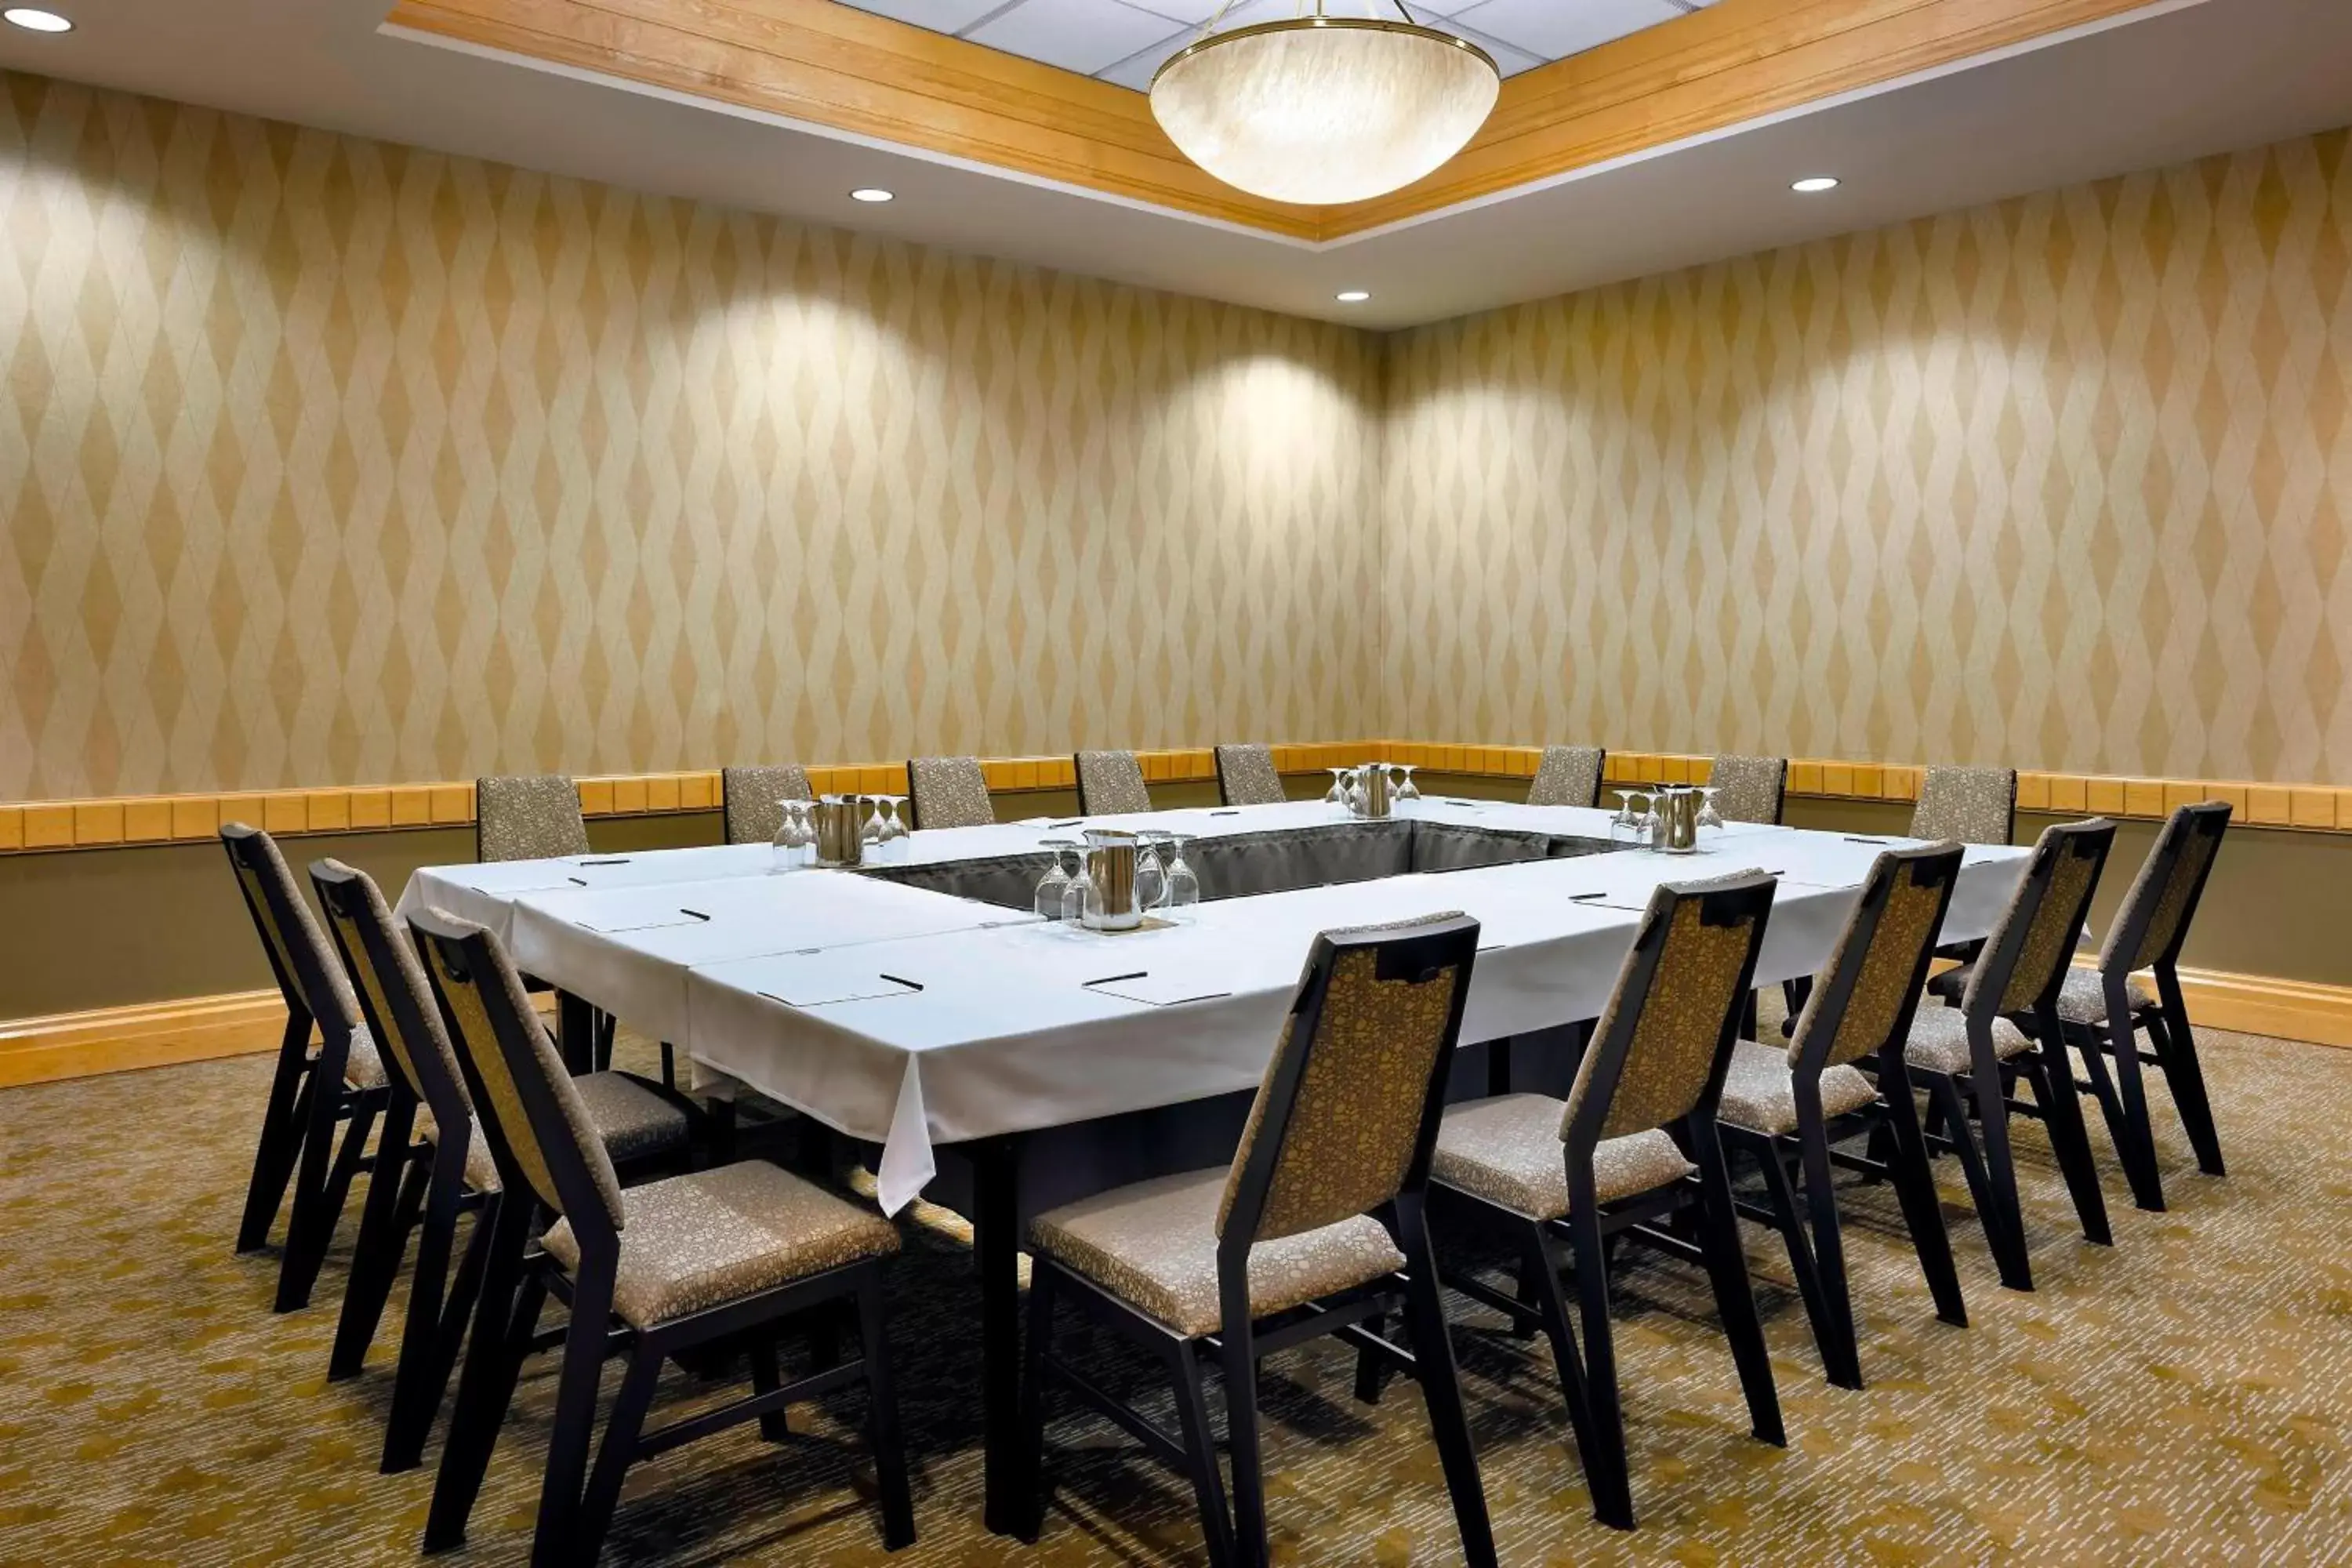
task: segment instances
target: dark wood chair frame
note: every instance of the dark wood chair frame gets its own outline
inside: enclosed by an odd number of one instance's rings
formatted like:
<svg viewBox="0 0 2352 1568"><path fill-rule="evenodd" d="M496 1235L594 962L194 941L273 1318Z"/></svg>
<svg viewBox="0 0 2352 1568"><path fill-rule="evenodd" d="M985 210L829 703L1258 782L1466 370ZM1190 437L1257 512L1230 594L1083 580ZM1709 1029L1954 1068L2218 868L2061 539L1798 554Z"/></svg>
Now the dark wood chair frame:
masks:
<svg viewBox="0 0 2352 1568"><path fill-rule="evenodd" d="M1716 1121L1720 1096L1769 917L1775 879L1761 874L1741 882L1682 896L1702 899L1702 920L1711 924L1752 921L1749 943L1723 1021L1708 1080L1694 1110L1667 1130L1696 1171L1666 1187L1605 1205L1598 1201L1593 1157L1641 1017L1641 1008L1622 1008L1607 1034L1592 1040L1594 1077L1562 1140L1570 1209L1565 1219L1536 1220L1473 1194L1440 1184L1437 1190L1490 1227L1514 1232L1521 1252L1517 1297L1465 1273L1448 1279L1450 1287L1524 1325L1533 1322L1549 1339L1599 1522L1624 1531L1635 1526L1610 1308L1609 1265L1613 1245L1629 1238L1706 1268L1758 1439L1785 1447L1785 1430L1738 1228L1738 1215ZM1650 996L1671 921L1647 918L1637 936L1620 994ZM1573 1268L1583 1340L1580 1356L1560 1282L1563 1266Z"/></svg>
<svg viewBox="0 0 2352 1568"><path fill-rule="evenodd" d="M290 1186L292 1202L273 1310L283 1313L306 1307L356 1175L375 1166L367 1146L374 1122L392 1099L386 1087L358 1089L344 1082L352 1036L324 965L334 959L301 940L304 924L284 897L300 898L298 889L278 887L261 847L268 836L242 823L223 825L218 833L288 1010L236 1240L239 1254L262 1249ZM386 1129L386 1146L397 1147L408 1131ZM314 1026L320 1038L315 1054L310 1045Z"/></svg>
<svg viewBox="0 0 2352 1568"><path fill-rule="evenodd" d="M1864 1384L1832 1170L1843 1167L1893 1184L1940 1321L1966 1328L1966 1310L1903 1051L1958 878L1963 852L1956 846L1885 854L1863 889L1837 970L1818 978L1817 1022L1791 1074L1798 1131L1777 1136L1722 1121L1727 1154L1746 1154L1763 1176L1766 1204L1735 1193L1740 1215L1770 1227L1782 1236L1830 1384L1858 1390ZM1819 1088L1829 1053L1899 879L1936 890L1936 914L1916 953L1902 1006L1887 1037L1872 1051L1881 1100L1835 1118L1824 1117ZM1865 1155L1840 1149L1837 1144L1865 1134L1873 1141ZM1803 1208L1792 1171L1801 1179Z"/></svg>
<svg viewBox="0 0 2352 1568"><path fill-rule="evenodd" d="M1357 1348L1357 1396L1376 1402L1384 1371L1413 1376L1422 1385L1467 1561L1475 1566L1496 1563L1490 1521L1462 1400L1424 1215L1428 1173L1478 941L1476 921L1461 918L1404 935L1377 932L1318 937L1293 1010L1292 1037L1308 1040L1308 1049L1290 1054L1267 1090L1265 1111L1218 1241L1221 1332L1192 1337L1175 1331L1043 1254L1034 1254L1021 1411L1022 1449L1029 1467L1024 1539L1036 1539L1047 1489L1044 1436L1047 1384L1064 1386L1192 1480L1213 1564L1262 1568L1269 1552L1256 1399L1257 1364L1268 1355L1328 1334ZM1333 973L1342 955L1374 948L1379 979L1419 979L1458 964L1459 973L1403 1183L1381 1217L1407 1259L1404 1271L1339 1297L1259 1319L1251 1313L1246 1264L1296 1105ZM1174 1438L1053 1351L1053 1309L1065 1299L1089 1319L1159 1356L1175 1385L1181 1436ZM1204 1397L1204 1373L1211 1359L1223 1368L1233 1474L1230 1514ZM1413 1349L1398 1346L1383 1332L1387 1312L1401 1306Z"/></svg>
<svg viewBox="0 0 2352 1568"><path fill-rule="evenodd" d="M2071 942L2058 952L2021 1027L2031 1042L2025 1051L2003 1063L1996 1053L1990 1030L2041 905L2051 894L2061 856L2085 857L2094 862L2075 907L2065 912L2068 931L2081 930L2115 836L2113 822L2095 819L2049 829L2037 845L1996 943L1989 941L1979 955L1979 1005L1965 1012L1972 1066L1961 1074L1946 1074L1910 1065L1907 1075L1928 1097L1925 1140L1931 1152L1958 1154L2002 1284L2011 1289L2033 1289L2009 1127L2011 1113L2043 1121L2087 1240L2111 1246L2113 1237L2058 1016L2056 1002L2069 966ZM2033 1100L2020 1100L2013 1090L2021 1079L2033 1089Z"/></svg>
<svg viewBox="0 0 2352 1568"><path fill-rule="evenodd" d="M2135 1000L2129 984L2129 959L2137 954L2191 836L2221 837L2229 826L2232 808L2225 802L2180 806L2150 853L2161 865L2150 896L2139 907L2118 910L2115 967L2099 971L2107 1022L2101 1026L2061 1020L2066 1039L2083 1059L2085 1074L2076 1087L2097 1101L2117 1150L2138 1208L2157 1213L2166 1208L2142 1068L2152 1067L2163 1073L2201 1172L2217 1176L2227 1173L2178 973L2178 960L2219 849L2218 844L2189 889L2179 919L2164 949L2150 963L2158 996L2152 1005ZM2142 1051L2136 1037L2144 1029L2151 1048ZM2040 1027L2039 1020L2020 1019L2021 1027Z"/></svg>
<svg viewBox="0 0 2352 1568"><path fill-rule="evenodd" d="M475 1098L504 1190L495 1223L506 1246L494 1243L426 1530L427 1552L458 1544L525 1355L560 1342L565 1352L531 1556L538 1568L595 1561L630 1464L757 1418L770 1436L782 1436L785 1407L862 1383L868 1393L868 1438L875 1453L886 1548L895 1551L915 1540L910 1486L898 1425L877 1258L841 1267L647 1329L631 1329L612 1315L620 1241L528 1039L517 1036L538 1021L514 1019L486 987L485 1008L579 1247L580 1268L570 1275L528 1240L548 1217L484 1091ZM750 1352L754 1393L647 1432L645 1425L660 1367L668 1359L737 1348ZM790 1384L781 1383L776 1354L777 1326L795 1317L833 1318L844 1306L854 1308L862 1337L862 1356L828 1364ZM473 984L474 973L499 961L488 932L447 923L428 912L412 916L437 1005L447 1016L446 985ZM591 1469L590 1454L603 1363L619 1354L629 1362ZM570 1310L567 1327L542 1333L538 1320L551 1294ZM460 1454L462 1494L444 1492Z"/></svg>

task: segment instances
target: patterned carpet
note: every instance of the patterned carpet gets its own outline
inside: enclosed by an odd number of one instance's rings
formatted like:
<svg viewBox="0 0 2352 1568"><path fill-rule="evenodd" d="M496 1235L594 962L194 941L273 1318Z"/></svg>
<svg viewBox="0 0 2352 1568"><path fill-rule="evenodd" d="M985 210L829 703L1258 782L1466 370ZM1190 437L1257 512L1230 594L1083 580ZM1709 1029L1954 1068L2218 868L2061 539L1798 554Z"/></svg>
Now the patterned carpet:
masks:
<svg viewBox="0 0 2352 1568"><path fill-rule="evenodd" d="M1885 1189L1855 1191L1849 1203L1868 1392L1828 1388L1775 1238L1749 1233L1791 1444L1782 1452L1748 1439L1732 1371L1695 1275L1637 1253L1625 1279L1620 1332L1641 1531L1626 1537L1593 1525L1546 1359L1456 1297L1457 1343L1506 1563L2352 1563L2352 1052L2211 1032L2203 1037L2232 1175L2201 1179L2168 1125L2168 1215L2132 1211L2101 1137L2118 1245L2082 1245L2041 1135L2021 1135L2039 1293L2004 1293L1962 1208L1955 1237L1974 1327L1937 1324ZM310 1311L270 1315L275 1258L229 1252L268 1062L247 1058L0 1092L0 1564L412 1561L431 1472L381 1478L373 1460L390 1394L390 1330L362 1378L330 1387L322 1377L344 1259L334 1258ZM749 1426L634 1471L605 1561L630 1563L1163 1564L1201 1560L1189 1491L1103 1425L1066 1417L1057 1499L1035 1549L982 1532L970 1283L950 1224L915 1227L893 1283L905 1419L916 1454L919 1543L893 1559L880 1551L868 1469L845 1429L860 1405L793 1412L794 1437L768 1445ZM1459 1561L1437 1463L1409 1384L1370 1410L1349 1399L1350 1356L1328 1345L1277 1358L1269 1379L1273 1525L1282 1563L1389 1565ZM554 1393L551 1357L530 1368L459 1564L522 1562ZM658 1407L710 1394L675 1373ZM1446 1244L1456 1268L1485 1262L1475 1248Z"/></svg>

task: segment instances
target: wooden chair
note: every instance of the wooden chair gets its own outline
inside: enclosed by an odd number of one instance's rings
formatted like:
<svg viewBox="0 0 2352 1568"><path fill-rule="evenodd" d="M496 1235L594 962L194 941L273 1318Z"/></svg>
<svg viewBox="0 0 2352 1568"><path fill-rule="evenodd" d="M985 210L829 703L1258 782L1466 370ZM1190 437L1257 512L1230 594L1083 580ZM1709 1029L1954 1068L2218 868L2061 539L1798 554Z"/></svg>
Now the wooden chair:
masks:
<svg viewBox="0 0 2352 1568"><path fill-rule="evenodd" d="M1720 754L1713 759L1707 785L1715 790L1713 802L1717 815L1727 823L1736 821L1764 824L1780 824L1784 807L1787 763L1785 758Z"/></svg>
<svg viewBox="0 0 2352 1568"><path fill-rule="evenodd" d="M1222 804L1228 806L1280 804L1287 797L1268 746L1261 744L1222 744L1213 748Z"/></svg>
<svg viewBox="0 0 2352 1568"><path fill-rule="evenodd" d="M2032 1284L2010 1140L2009 1116L2013 1110L2044 1121L2087 1239L2105 1246L2113 1240L2055 1008L2072 954L2115 834L2111 821L2053 825L2042 834L2003 917L1972 965L1954 1007L1921 1008L1914 1016L1904 1058L1909 1075L1929 1096L1928 1146L1958 1154L2002 1282L2011 1289L2031 1290ZM2017 1100L2010 1089L2021 1078L2034 1090L2032 1103ZM2032 1015L2036 1033L2030 1037L2013 1020Z"/></svg>
<svg viewBox="0 0 2352 1568"><path fill-rule="evenodd" d="M466 1069L442 1025L412 939L395 920L372 879L335 859L321 859L309 869L335 945L356 986L369 1030L386 1046L397 1071L392 1089L394 1109L413 1108L420 1142L403 1151L392 1141L379 1144L379 1169L365 1206L329 1373L331 1381L360 1372L414 1230L419 1235L380 1468L393 1474L420 1464L488 1262L501 1181L488 1142L474 1113ZM625 1074L606 1072L574 1080L600 1138L620 1171L636 1176L686 1168L702 1120L687 1102ZM468 1212L476 1217L454 1284L448 1275L458 1218Z"/></svg>
<svg viewBox="0 0 2352 1568"><path fill-rule="evenodd" d="M2151 1066L2163 1072L2201 1171L2220 1176L2225 1168L2178 975L2177 962L2231 815L2227 803L2210 802L2179 807L2172 813L2111 921L2095 969L2069 966L2063 977L2055 1006L2064 1037L2083 1058L2087 1089L2096 1100L2120 1154L2137 1207L2161 1213L2165 1204L2142 1068ZM1965 991L1969 973L1965 966L1937 977L1934 989L1949 999ZM2030 1012L2014 1020L2032 1034L2039 1022ZM2136 1037L2145 1029L2152 1049L2141 1051Z"/></svg>
<svg viewBox="0 0 2352 1568"><path fill-rule="evenodd" d="M1611 1241L1632 1238L1706 1268L1758 1438L1785 1445L1780 1410L1739 1239L1736 1209L1717 1125L1717 1106L1771 904L1774 879L1753 871L1711 881L1660 886L1650 900L1608 1006L1595 1026L1568 1100L1519 1093L1452 1104L1444 1115L1432 1169L1433 1187L1518 1241L1521 1291L1517 1299L1467 1274L1449 1280L1454 1289L1548 1334L1599 1521L1625 1530L1634 1521L1610 1312ZM1580 1357L1560 1281L1563 1247L1572 1260L1583 1336Z"/></svg>
<svg viewBox="0 0 2352 1568"><path fill-rule="evenodd" d="M1132 751L1081 751L1075 753L1074 759L1079 815L1083 816L1147 814L1154 809L1139 762Z"/></svg>
<svg viewBox="0 0 2352 1568"><path fill-rule="evenodd" d="M1593 806L1598 801L1605 767L1605 750L1600 747L1559 745L1544 747L1537 773L1531 783L1526 803L1531 805L1554 805Z"/></svg>
<svg viewBox="0 0 2352 1568"><path fill-rule="evenodd" d="M1477 922L1450 913L1390 927L1326 932L1318 937L1232 1165L1140 1183L1056 1209L1034 1220L1024 1404L1024 1453L1042 1458L1046 1389L1064 1385L1192 1479L1213 1563L1265 1564L1269 1553L1255 1396L1259 1361L1276 1351L1329 1333L1358 1348L1358 1396L1377 1398L1381 1369L1398 1367L1420 1380L1468 1562L1489 1566L1497 1561L1438 1291L1423 1204L1433 1139L1475 952ZM1175 1386L1181 1436L1172 1436L1066 1362L1054 1347L1054 1308L1062 1302L1160 1358ZM1230 1516L1203 1395L1204 1361L1223 1363L1234 1477ZM1387 1312L1402 1303L1413 1348L1408 1354L1381 1332ZM1040 1476L1028 1523L1034 1540L1045 1495Z"/></svg>
<svg viewBox="0 0 2352 1568"><path fill-rule="evenodd" d="M984 773L977 757L912 758L908 763L908 807L914 828L928 829L992 825L996 820Z"/></svg>
<svg viewBox="0 0 2352 1568"><path fill-rule="evenodd" d="M584 856L591 852L575 782L567 774L501 775L478 777L476 787L477 859L484 862Z"/></svg>
<svg viewBox="0 0 2352 1568"><path fill-rule="evenodd" d="M520 1239L542 1213L551 1221L515 1291L485 1286L443 1467L467 1434L495 1435L548 1294L569 1306L562 1375L531 1558L541 1568L595 1561L628 1467L637 1459L756 1418L776 1423L788 1404L864 1383L888 1548L914 1540L910 1491L897 1428L880 1294L880 1261L898 1250L897 1231L878 1215L763 1161L747 1161L624 1189L590 1113L494 935L478 926L429 911L412 916L444 1024L481 1088L476 1100L502 1181L499 1227ZM664 1361L742 1340L752 1344L753 1394L648 1432L643 1428ZM864 1355L779 1386L773 1335L787 1317L852 1304L864 1334ZM590 1469L591 1445L604 1362L625 1352L628 1365ZM465 1521L446 1516L437 1486L426 1549L456 1543Z"/></svg>
<svg viewBox="0 0 2352 1568"><path fill-rule="evenodd" d="M291 1184L292 1202L274 1309L281 1313L306 1306L354 1178L373 1163L367 1152L371 1130L389 1100L388 1079L373 1038L362 1020L349 984L269 834L238 822L223 826L218 833L288 1011L236 1241L240 1254L263 1247ZM409 1131L404 1124L385 1130L386 1147L401 1147ZM310 1044L314 1026L320 1038L315 1053Z"/></svg>
<svg viewBox="0 0 2352 1568"><path fill-rule="evenodd" d="M1740 1203L1740 1213L1781 1233L1831 1384L1856 1389L1864 1386L1832 1170L1840 1165L1892 1181L1940 1319L1966 1327L1965 1307L1902 1052L1963 858L1959 845L1944 843L1880 854L1867 876L1843 932L1812 985L1788 1047L1736 1044L1717 1110L1727 1153L1750 1155L1763 1176L1768 1204ZM1864 1132L1874 1139L1870 1156L1848 1153L1835 1145ZM1852 1065L1866 1058L1876 1063L1876 1084ZM1801 1210L1790 1166L1801 1175L1804 1208Z"/></svg>
<svg viewBox="0 0 2352 1568"><path fill-rule="evenodd" d="M1991 767L1934 766L1924 771L1907 836L1925 841L1954 840L1963 844L2008 845L2013 840L2017 774L2014 769Z"/></svg>

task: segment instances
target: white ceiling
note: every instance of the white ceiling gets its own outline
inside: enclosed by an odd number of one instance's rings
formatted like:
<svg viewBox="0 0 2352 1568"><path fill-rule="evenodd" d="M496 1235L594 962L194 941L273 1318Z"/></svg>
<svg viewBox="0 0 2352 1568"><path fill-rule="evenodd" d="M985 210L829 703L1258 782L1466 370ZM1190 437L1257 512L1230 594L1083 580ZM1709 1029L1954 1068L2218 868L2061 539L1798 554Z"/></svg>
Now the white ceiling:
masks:
<svg viewBox="0 0 2352 1568"><path fill-rule="evenodd" d="M1161 62L1212 27L1216 31L1311 13L1312 0L841 0L865 10L1143 91ZM1412 20L1441 25L1485 47L1507 76L1701 9L1716 0L1406 0ZM1324 11L1330 16L1398 16L1395 0L1324 0Z"/></svg>
<svg viewBox="0 0 2352 1568"><path fill-rule="evenodd" d="M1317 247L691 100L387 34L378 0L47 0L80 23L74 34L45 37L0 26L0 65L91 82L1159 288L1378 328L1395 327L2352 123L2352 0L2162 0L2116 25L1576 174L1402 226ZM1845 179L1829 196L1794 196L1788 181L1818 171ZM847 190L877 184L899 193L886 207L851 204ZM1368 289L1369 304L1339 306L1335 292Z"/></svg>

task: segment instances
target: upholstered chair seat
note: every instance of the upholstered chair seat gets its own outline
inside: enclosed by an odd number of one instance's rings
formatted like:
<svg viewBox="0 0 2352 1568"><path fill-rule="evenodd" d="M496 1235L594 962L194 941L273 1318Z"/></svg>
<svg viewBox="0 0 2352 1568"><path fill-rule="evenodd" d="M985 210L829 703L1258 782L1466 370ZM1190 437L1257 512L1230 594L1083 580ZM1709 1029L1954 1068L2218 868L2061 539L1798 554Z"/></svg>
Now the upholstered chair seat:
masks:
<svg viewBox="0 0 2352 1568"><path fill-rule="evenodd" d="M1799 1124L1793 1072L1787 1049L1745 1041L1736 1043L1720 1100L1719 1118L1737 1126L1776 1136L1796 1131ZM1823 1116L1841 1116L1874 1102L1878 1092L1868 1078L1851 1065L1840 1064L1824 1068L1819 1079Z"/></svg>
<svg viewBox="0 0 2352 1568"><path fill-rule="evenodd" d="M858 1261L888 1257L899 1249L898 1232L882 1217L765 1162L750 1161L623 1190L623 1219L613 1298L614 1312L635 1329L650 1328ZM541 1238L545 1251L568 1271L580 1267L579 1247L568 1221L559 1219Z"/></svg>
<svg viewBox="0 0 2352 1568"><path fill-rule="evenodd" d="M2059 1015L2065 1022L2098 1026L2107 1021L2107 1004L2103 982L2095 970L2071 967L2062 984L2057 1002ZM1964 992L1971 968L1964 964L1944 972L1929 983L1932 994L1955 1002ZM2156 986L2144 974L2127 976L2126 985L2134 1011L2161 1005Z"/></svg>
<svg viewBox="0 0 2352 1568"><path fill-rule="evenodd" d="M1945 1074L1961 1074L1970 1069L1970 1048L1964 1015L1956 1008L1921 1007L1914 1016L1906 1046L1906 1059L1911 1067ZM2004 1062L2024 1052L2032 1042L2009 1018L1996 1017L1990 1026L1996 1057Z"/></svg>
<svg viewBox="0 0 2352 1568"><path fill-rule="evenodd" d="M723 818L726 840L730 844L769 843L774 839L782 823L782 801L811 799L811 790L804 769L797 764L728 766L721 770Z"/></svg>
<svg viewBox="0 0 2352 1568"><path fill-rule="evenodd" d="M1444 1184L1501 1205L1531 1220L1566 1218L1570 1207L1560 1135L1567 1102L1542 1095L1521 1092L1451 1106L1442 1124L1433 1163L1433 1175ZM1600 1141L1593 1156L1597 1199L1604 1204L1633 1196L1678 1182L1696 1170L1664 1131L1653 1129Z"/></svg>
<svg viewBox="0 0 2352 1568"><path fill-rule="evenodd" d="M1045 1254L1183 1336L1213 1335L1221 1328L1215 1221L1229 1173L1221 1167L1148 1181L1051 1211L1034 1221L1033 1242ZM1263 1318L1319 1298L1356 1289L1405 1267L1405 1259L1381 1225L1360 1215L1317 1229L1253 1245L1249 1265L1250 1310Z"/></svg>
<svg viewBox="0 0 2352 1568"><path fill-rule="evenodd" d="M1154 810L1138 759L1131 751L1082 751L1075 753L1074 761L1079 811L1085 816L1144 814Z"/></svg>
<svg viewBox="0 0 2352 1568"><path fill-rule="evenodd" d="M920 830L992 825L996 820L983 770L976 757L912 758L908 764L909 805L913 826Z"/></svg>
<svg viewBox="0 0 2352 1568"><path fill-rule="evenodd" d="M1282 803L1287 797L1268 746L1262 744L1224 744L1213 748L1223 805L1233 806Z"/></svg>

